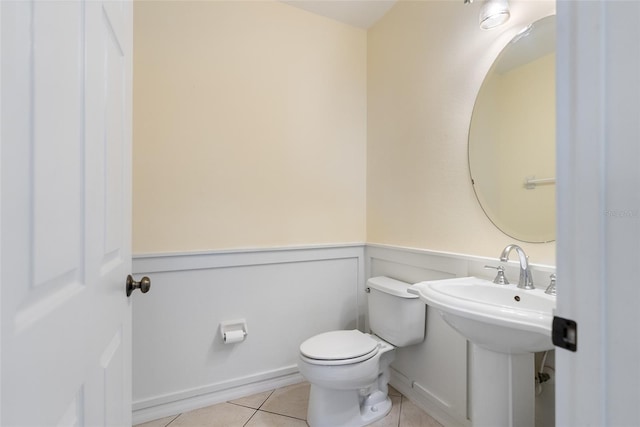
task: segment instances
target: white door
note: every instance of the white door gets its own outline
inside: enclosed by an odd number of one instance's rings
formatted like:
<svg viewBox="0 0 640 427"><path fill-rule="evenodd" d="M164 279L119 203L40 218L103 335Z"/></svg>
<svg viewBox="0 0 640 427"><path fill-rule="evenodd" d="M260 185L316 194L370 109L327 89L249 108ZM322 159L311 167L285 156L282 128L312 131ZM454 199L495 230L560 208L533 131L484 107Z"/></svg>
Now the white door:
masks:
<svg viewBox="0 0 640 427"><path fill-rule="evenodd" d="M577 348L575 352L562 349L556 350L556 426L600 426L623 427L640 426L640 285L638 279L640 260L640 47L640 1L595 0L582 2L558 1L558 157L558 253L557 316L577 321Z"/></svg>
<svg viewBox="0 0 640 427"><path fill-rule="evenodd" d="M5 426L105 425L131 426L131 306L125 294L124 282L131 266L130 241L131 99L132 7L129 2L116 1L40 0L0 1L1 32L1 228L1 396L0 425Z"/></svg>

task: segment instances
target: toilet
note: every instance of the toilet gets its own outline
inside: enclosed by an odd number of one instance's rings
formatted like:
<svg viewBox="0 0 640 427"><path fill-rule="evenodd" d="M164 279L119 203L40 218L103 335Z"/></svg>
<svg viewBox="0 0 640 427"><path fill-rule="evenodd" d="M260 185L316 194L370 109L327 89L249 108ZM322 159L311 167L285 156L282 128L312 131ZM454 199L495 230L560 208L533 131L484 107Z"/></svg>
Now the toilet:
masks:
<svg viewBox="0 0 640 427"><path fill-rule="evenodd" d="M307 421L311 427L359 427L368 425L384 417L391 409L392 404L388 394L389 366L395 355L395 348L418 344L424 340L426 306L416 295L407 293L410 284L386 277L374 277L367 281L369 321L371 334L365 334L358 330L341 330L322 333L308 339L301 344L298 365L300 372L311 385L308 408Z"/></svg>

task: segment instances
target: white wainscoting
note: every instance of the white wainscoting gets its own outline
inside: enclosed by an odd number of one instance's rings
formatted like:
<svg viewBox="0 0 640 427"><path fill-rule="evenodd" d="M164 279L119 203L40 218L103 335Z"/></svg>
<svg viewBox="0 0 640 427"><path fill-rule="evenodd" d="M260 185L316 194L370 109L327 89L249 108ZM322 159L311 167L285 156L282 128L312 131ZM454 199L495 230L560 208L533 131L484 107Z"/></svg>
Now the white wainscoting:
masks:
<svg viewBox="0 0 640 427"><path fill-rule="evenodd" d="M327 330L355 328L367 331L365 281L370 277L384 275L410 283L471 275L492 279L495 271L484 269L484 265L498 265L498 259L494 259L375 244L340 245L134 256L133 269L137 278L147 274L152 280L151 292L144 295L136 291L133 295L133 422L139 423L302 381L296 365L299 344L310 336ZM433 311L427 309L427 333L425 343L397 350L392 372L391 384L446 426L467 426L467 342ZM243 343L224 345L219 330L220 321L247 319L248 335ZM545 287L553 267L532 265L537 287ZM515 281L519 272L517 262L511 260L506 269L507 276Z"/></svg>
<svg viewBox="0 0 640 427"><path fill-rule="evenodd" d="M427 309L426 339L422 344L396 349L396 359L392 364L391 384L445 426L469 426L467 392L468 383L467 366L467 341L444 322L436 311ZM367 277L384 275L410 283L458 277L473 276L486 278L492 280L495 275L495 270L487 270L483 266L505 264L496 259L374 244L368 244L366 250ZM537 287L547 287L549 275L554 271L554 267L549 266L531 265L532 271ZM506 276L516 283L519 274L519 264L515 261L510 261L505 269Z"/></svg>
<svg viewBox="0 0 640 427"><path fill-rule="evenodd" d="M139 255L134 257L133 268L137 278L147 274L152 280L151 292L145 294L133 293L133 423L139 423L302 381L296 365L299 343L316 334L333 329L364 328L365 301L364 244L345 245L158 255ZM247 320L248 335L244 342L224 345L219 328L220 322L242 318Z"/></svg>

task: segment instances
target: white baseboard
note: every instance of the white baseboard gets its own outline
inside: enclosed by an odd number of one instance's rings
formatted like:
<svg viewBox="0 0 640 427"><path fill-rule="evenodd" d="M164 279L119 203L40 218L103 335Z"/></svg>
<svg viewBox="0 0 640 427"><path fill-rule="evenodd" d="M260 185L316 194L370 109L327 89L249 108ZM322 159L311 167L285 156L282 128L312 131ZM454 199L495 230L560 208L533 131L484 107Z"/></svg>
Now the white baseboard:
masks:
<svg viewBox="0 0 640 427"><path fill-rule="evenodd" d="M134 425L143 423L165 417L176 415L193 410L262 392L302 382L305 380L295 367L290 367L272 372L244 378L240 381L227 382L208 386L203 388L199 388L199 393L193 390L186 390L143 401L134 402L132 420Z"/></svg>
<svg viewBox="0 0 640 427"><path fill-rule="evenodd" d="M471 427L471 422L462 416L456 418L455 414L447 404L436 397L425 388L419 384L411 380L396 370L392 368L389 384L393 387L445 427Z"/></svg>

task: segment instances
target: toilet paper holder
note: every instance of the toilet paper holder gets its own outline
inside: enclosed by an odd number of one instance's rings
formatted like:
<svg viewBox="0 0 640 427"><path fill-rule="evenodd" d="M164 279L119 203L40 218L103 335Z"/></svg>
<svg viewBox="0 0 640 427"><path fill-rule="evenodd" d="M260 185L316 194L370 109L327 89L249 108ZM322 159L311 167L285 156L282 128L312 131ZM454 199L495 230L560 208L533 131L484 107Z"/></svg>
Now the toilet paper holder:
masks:
<svg viewBox="0 0 640 427"><path fill-rule="evenodd" d="M225 344L237 343L245 340L248 334L247 324L245 319L240 319L236 320L230 321L225 321L220 323L220 331L222 339Z"/></svg>

